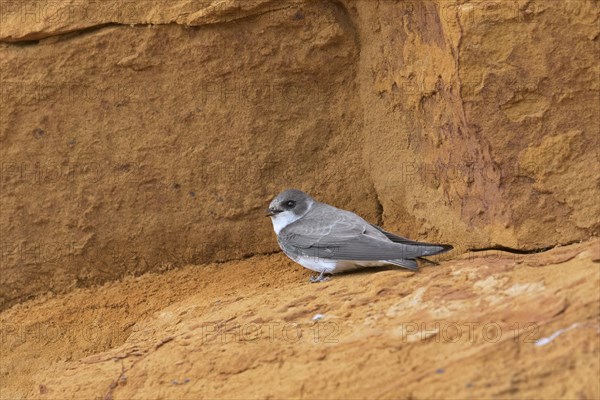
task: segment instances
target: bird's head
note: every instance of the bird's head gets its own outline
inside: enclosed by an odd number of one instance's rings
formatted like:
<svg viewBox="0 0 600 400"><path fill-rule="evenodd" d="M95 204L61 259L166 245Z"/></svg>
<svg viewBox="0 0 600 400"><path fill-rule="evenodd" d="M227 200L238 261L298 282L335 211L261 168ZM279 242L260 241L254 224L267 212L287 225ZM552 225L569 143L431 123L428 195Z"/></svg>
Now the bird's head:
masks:
<svg viewBox="0 0 600 400"><path fill-rule="evenodd" d="M270 203L269 207L266 211L266 216L271 217L276 232L291 223L305 215L310 209L314 202L313 198L307 194L297 189L288 189L277 195Z"/></svg>

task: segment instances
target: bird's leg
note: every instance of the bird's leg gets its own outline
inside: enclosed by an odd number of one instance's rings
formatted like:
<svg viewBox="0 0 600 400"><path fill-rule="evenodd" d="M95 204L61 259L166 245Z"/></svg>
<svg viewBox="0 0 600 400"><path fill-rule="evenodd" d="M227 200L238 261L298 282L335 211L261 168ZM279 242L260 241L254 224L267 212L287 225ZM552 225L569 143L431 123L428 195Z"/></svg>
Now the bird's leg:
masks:
<svg viewBox="0 0 600 400"><path fill-rule="evenodd" d="M325 272L326 271L322 271L319 276L311 276L310 278L310 282L312 283L316 283L329 280L330 278L324 276Z"/></svg>

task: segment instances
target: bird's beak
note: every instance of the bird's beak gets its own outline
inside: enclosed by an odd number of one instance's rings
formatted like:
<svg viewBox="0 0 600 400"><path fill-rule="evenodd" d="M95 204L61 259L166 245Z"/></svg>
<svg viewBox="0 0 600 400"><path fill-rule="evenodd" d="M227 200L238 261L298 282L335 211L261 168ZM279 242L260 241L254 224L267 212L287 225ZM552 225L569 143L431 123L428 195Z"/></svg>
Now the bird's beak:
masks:
<svg viewBox="0 0 600 400"><path fill-rule="evenodd" d="M280 210L269 208L267 208L265 216L267 217L271 217L275 215L280 212L282 211Z"/></svg>

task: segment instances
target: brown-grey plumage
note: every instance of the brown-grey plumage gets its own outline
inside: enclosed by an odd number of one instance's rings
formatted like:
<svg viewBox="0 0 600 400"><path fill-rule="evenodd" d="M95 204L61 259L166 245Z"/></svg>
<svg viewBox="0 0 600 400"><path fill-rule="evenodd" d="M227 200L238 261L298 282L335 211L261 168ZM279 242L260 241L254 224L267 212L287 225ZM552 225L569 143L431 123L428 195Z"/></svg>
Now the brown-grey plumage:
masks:
<svg viewBox="0 0 600 400"><path fill-rule="evenodd" d="M317 201L302 191L291 189L281 193L271 202L268 213L272 220L279 244L286 255L307 268L321 273L318 280L322 279L325 273L331 274L357 268L388 265L396 265L413 270L417 269L416 259L442 253L452 249L451 245L435 244L415 241L387 232L380 227L369 223L354 213L331 206Z"/></svg>

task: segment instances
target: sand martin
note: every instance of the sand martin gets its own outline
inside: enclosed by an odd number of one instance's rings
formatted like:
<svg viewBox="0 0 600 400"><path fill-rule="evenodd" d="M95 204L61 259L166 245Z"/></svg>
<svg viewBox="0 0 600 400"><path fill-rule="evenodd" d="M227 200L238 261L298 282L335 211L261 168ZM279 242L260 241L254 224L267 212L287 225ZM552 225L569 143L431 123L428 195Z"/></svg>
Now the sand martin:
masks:
<svg viewBox="0 0 600 400"><path fill-rule="evenodd" d="M369 267L394 265L412 270L418 269L416 259L443 253L452 249L452 245L427 243L415 241L387 232L377 225L371 224L352 212L340 209L318 201L300 190L289 189L276 196L270 204L266 214L271 218L279 245L287 256L304 267L319 273L318 277L311 277L311 282L319 282L325 280L325 274L333 274L350 270Z"/></svg>

